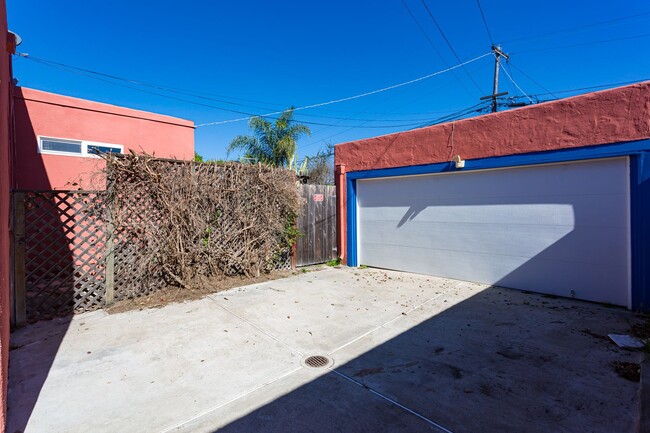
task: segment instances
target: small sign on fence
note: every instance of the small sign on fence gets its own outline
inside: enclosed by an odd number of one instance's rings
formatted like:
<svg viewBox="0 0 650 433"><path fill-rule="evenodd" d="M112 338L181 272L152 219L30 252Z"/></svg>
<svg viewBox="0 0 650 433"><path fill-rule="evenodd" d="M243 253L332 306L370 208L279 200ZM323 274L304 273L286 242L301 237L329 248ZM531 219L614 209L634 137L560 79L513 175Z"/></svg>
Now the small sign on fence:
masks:
<svg viewBox="0 0 650 433"><path fill-rule="evenodd" d="M313 197L314 202L323 202L324 200L324 195L322 194L314 194Z"/></svg>

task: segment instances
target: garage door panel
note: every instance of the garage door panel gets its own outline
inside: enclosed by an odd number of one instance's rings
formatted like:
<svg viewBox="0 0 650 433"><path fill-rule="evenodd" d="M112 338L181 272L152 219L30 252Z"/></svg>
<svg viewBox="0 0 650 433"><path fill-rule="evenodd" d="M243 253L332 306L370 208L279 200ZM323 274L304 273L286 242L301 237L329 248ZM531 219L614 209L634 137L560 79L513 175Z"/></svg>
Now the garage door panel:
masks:
<svg viewBox="0 0 650 433"><path fill-rule="evenodd" d="M369 209L373 211L364 213L364 221L392 221L395 228L405 228L415 222L467 223L482 224L492 224L506 221L510 224L520 224L524 225L537 224L579 226L610 227L613 223L625 228L625 223L616 218L622 208L626 208L628 201L626 194L605 195L601 194L592 194L565 198L565 203L540 203L539 198L523 197L511 198L509 202L487 204L484 199L480 202L459 198L453 200L458 203L452 206L448 201L432 200L413 200L407 205L380 206L370 207L359 201L360 209ZM608 207L603 207L603 201L608 202Z"/></svg>
<svg viewBox="0 0 650 433"><path fill-rule="evenodd" d="M409 262L409 272L502 286L567 297L574 297L582 299L599 298L599 302L606 302L618 305L626 305L627 299L625 281L626 273L613 265L598 266L588 270L584 268L577 267L575 263L554 259L544 256L529 259L524 257L502 256L491 254L481 254L459 251L429 251L425 254L413 248L397 246L393 248L394 254ZM395 269L393 260L384 256L376 256L370 251L366 259L376 267L387 269ZM563 276L553 284L549 284L549 273ZM584 285L585 280L599 280L598 286Z"/></svg>
<svg viewBox="0 0 650 433"><path fill-rule="evenodd" d="M502 175L505 170L493 170L439 175L435 190L431 190L429 175L392 178L390 184L384 179L372 179L362 181L369 195L362 198L364 207L381 206L385 204L381 195L387 195L393 197L396 206L410 206L412 200L422 199L433 200L442 205L446 201L452 205L470 202L477 203L483 202L488 204L502 201L509 202L530 199L531 203L540 202L540 198L551 198L572 197L584 195L624 195L628 192L625 184L613 183L609 180L619 175L626 167L626 160L622 158L617 161L612 160L596 162L581 163L579 169L580 175L576 176L576 163L561 165L546 166L545 180L540 183L539 174L534 172L536 168L518 168L506 170L516 172L516 182ZM571 183L567 182L567 178L571 178Z"/></svg>
<svg viewBox="0 0 650 433"><path fill-rule="evenodd" d="M365 180L357 181L359 263L367 265L518 288L623 305L629 305L629 206L627 158L485 171Z"/></svg>
<svg viewBox="0 0 650 433"><path fill-rule="evenodd" d="M414 224L410 230L397 233L385 225L377 223L373 225L367 225L359 235L363 239L382 239L381 242L364 242L364 250L361 257L366 258L369 253L393 255L391 249L382 246L400 246L423 250L462 251L480 254L494 254L516 256L531 259L560 241L562 248L555 248L554 255L559 260L579 263L590 263L594 265L607 265L613 263L617 266L625 266L626 256L611 255L611 251L626 249L626 239L620 237L620 230L613 228L596 228L586 227L571 229L567 227L526 226L486 225L468 230L466 225L458 223L439 224L435 223L424 223ZM589 248L589 241L595 236L600 237L612 250ZM443 245L431 246L430 237L447 240Z"/></svg>

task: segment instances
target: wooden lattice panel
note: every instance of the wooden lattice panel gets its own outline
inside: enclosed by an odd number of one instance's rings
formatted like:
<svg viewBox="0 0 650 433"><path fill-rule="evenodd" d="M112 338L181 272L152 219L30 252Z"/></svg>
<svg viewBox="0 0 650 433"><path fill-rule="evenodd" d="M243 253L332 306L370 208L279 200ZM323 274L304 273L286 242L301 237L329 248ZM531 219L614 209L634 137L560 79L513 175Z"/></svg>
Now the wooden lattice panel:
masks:
<svg viewBox="0 0 650 433"><path fill-rule="evenodd" d="M27 320L31 322L77 312L92 310L103 306L103 298L105 291L105 275L104 264L105 242L104 223L90 211L101 198L100 193L92 192L59 191L29 192L24 195L25 223L25 299Z"/></svg>
<svg viewBox="0 0 650 433"><path fill-rule="evenodd" d="M17 247L15 273L17 290L13 300L17 323L31 322L104 307L107 302L142 296L172 285L185 285L168 270L169 243L165 234L171 224L184 223L183 214L170 213L164 205L166 200L174 200L179 191L170 191L153 182L142 182L139 173L114 179L108 172L107 191L19 191L14 194L14 240ZM223 246L222 252L212 247L210 254L200 251L182 264L185 268L198 269L197 275L242 275L262 264L258 271L292 269L291 249L270 256L257 255L257 246L268 245L267 240L276 233L260 236L259 227L264 227L264 209L274 209L281 205L263 182L256 180L266 175L266 169L252 167L201 165L201 176L195 176L199 167L192 163L161 160L151 160L149 168L162 178L192 174L195 183L187 187L188 207L204 204L206 191L219 198L211 208L198 206L199 214L210 218L209 229L191 233L185 245ZM136 187L120 189L123 185Z"/></svg>
<svg viewBox="0 0 650 433"><path fill-rule="evenodd" d="M278 258L273 264L273 270L288 271L293 269L292 251L290 249L279 254Z"/></svg>
<svg viewBox="0 0 650 433"><path fill-rule="evenodd" d="M127 201L122 201L122 207L114 212L122 221L117 225L121 228L114 233L114 260L115 300L120 300L144 296L154 291L164 288L168 285L160 278L148 278L146 282L141 279L137 268L138 258L138 253L143 250L144 245L151 242L157 242L156 231L156 222L160 217L158 211L153 207L146 191L141 191L138 195ZM146 274L153 276L158 273L154 263Z"/></svg>

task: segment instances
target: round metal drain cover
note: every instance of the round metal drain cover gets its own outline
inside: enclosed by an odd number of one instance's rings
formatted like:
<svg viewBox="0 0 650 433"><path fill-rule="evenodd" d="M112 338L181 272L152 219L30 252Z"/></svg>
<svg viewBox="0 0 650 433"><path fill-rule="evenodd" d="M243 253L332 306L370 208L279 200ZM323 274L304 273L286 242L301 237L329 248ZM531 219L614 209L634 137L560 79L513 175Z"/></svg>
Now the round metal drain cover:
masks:
<svg viewBox="0 0 650 433"><path fill-rule="evenodd" d="M320 355L313 355L305 358L303 361L306 366L314 368L322 368L327 366L332 362L328 357Z"/></svg>

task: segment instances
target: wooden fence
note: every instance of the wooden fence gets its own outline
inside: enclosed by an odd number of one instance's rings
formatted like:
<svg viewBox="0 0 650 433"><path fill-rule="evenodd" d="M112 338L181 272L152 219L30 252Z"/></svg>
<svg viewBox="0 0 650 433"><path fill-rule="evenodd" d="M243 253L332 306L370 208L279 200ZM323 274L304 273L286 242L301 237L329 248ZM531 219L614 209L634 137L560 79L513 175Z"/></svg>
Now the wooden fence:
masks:
<svg viewBox="0 0 650 433"><path fill-rule="evenodd" d="M336 239L336 194L334 186L326 185L299 185L299 192L304 201L302 210L298 218L297 227L301 235L298 239L296 247L296 256L297 266L302 266L327 262L337 258Z"/></svg>
<svg viewBox="0 0 650 433"><path fill-rule="evenodd" d="M113 236L111 222L103 219L90 210L102 205L105 192L101 191L22 191L13 193L13 227L14 231L13 248L14 276L12 308L12 322L13 326L101 308L117 300L145 295L162 287L148 287L141 284L131 271L131 267L138 252L137 243L117 235ZM287 250L275 269L291 269L292 255ZM133 218L147 218L147 212L138 206L134 199ZM151 215L150 221L155 224L155 218Z"/></svg>
<svg viewBox="0 0 650 433"><path fill-rule="evenodd" d="M91 215L87 211L92 201L101 200L100 193L93 191L30 191L13 193L14 227L14 319L16 324L51 318L77 311L85 311L94 309L105 304L106 288L105 252L106 248L106 224Z"/></svg>

